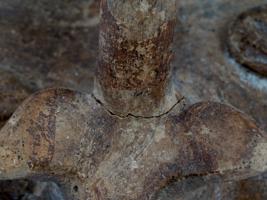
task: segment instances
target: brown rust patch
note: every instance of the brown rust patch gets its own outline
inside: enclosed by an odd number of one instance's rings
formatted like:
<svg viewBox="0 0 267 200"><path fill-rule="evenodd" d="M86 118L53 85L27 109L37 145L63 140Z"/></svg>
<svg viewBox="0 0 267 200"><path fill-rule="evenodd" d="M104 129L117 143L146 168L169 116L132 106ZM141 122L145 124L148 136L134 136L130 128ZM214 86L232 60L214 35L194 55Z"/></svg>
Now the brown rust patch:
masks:
<svg viewBox="0 0 267 200"><path fill-rule="evenodd" d="M166 134L170 136L173 141L177 141L179 142L177 150L177 157L175 161L178 165L183 174L179 175L186 176L189 174L199 174L212 173L217 170L216 155L216 151L209 146L208 143L211 142L208 137L200 135L192 129L194 121L190 115L187 114L191 112L188 110L177 116L169 116L165 123L166 129Z"/></svg>
<svg viewBox="0 0 267 200"><path fill-rule="evenodd" d="M267 185L266 180L256 180L253 179L249 180L243 180L238 183L238 186L237 190L238 194L236 198L236 200L263 200L267 198L266 187Z"/></svg>
<svg viewBox="0 0 267 200"><path fill-rule="evenodd" d="M43 167L47 165L53 158L55 147L56 122L56 111L59 105L64 102L68 101L73 98L74 93L70 91L62 89L57 89L53 90L49 90L39 94L36 94L33 98L34 101L37 101L37 105L30 105L37 109L37 112L31 114L35 115L29 120L29 126L26 130L30 136L28 140L30 146L29 159L28 164L30 168L39 167ZM40 103L38 106L38 102Z"/></svg>
<svg viewBox="0 0 267 200"><path fill-rule="evenodd" d="M171 41L172 43L175 21L168 21L161 25L159 25L159 30L155 37L150 39L137 41L130 40L123 36L123 25L118 25L115 19L109 11L105 1L102 1L102 19L100 27L100 58L98 72L98 78L101 84L105 88L109 88L125 90L140 89L144 89L148 87L165 87L166 78L170 69L169 65L172 55L170 48Z"/></svg>
<svg viewBox="0 0 267 200"><path fill-rule="evenodd" d="M177 102L174 92L170 87L169 82L170 62L172 58L171 44L173 39L175 24L175 19L166 20L159 24L156 33L150 38L143 38L135 39L127 37L127 24L120 24L112 15L107 5L106 0L101 1L102 11L102 17L100 25L100 34L99 45L100 47L98 67L96 75L97 77L97 83L95 87L95 95L109 110L118 115L123 116L130 114L137 116L152 116L159 115L165 112ZM143 31L149 29L148 25L140 23L140 28Z"/></svg>
<svg viewBox="0 0 267 200"><path fill-rule="evenodd" d="M172 182L192 176L197 176L218 175L228 177L230 173L233 178L237 171L241 174L250 168L250 163L253 157L253 151L261 133L254 122L241 113L230 107L218 103L208 102L204 102L192 106L179 116L174 115L167 118L165 125L166 129L166 133L175 144L169 148L178 153L173 157L171 162L165 163L159 163L145 180L144 185L144 191L139 199L148 199L147 197L157 193L161 189L165 187Z"/></svg>
<svg viewBox="0 0 267 200"><path fill-rule="evenodd" d="M253 121L241 113L232 108L222 104L211 102L194 104L192 107L188 109L185 118L186 119L183 123L187 130L187 134L189 131L198 143L202 143L204 147L208 149L209 152L215 152L214 156L212 159L218 166L219 170L222 170L226 167L231 167L226 164L231 162L232 168L238 167L242 167L242 161L244 166L248 165L247 161L249 161L252 155L252 151L256 144L256 140L261 132Z"/></svg>
<svg viewBox="0 0 267 200"><path fill-rule="evenodd" d="M48 163L52 160L54 152L55 128L55 116L53 112L56 110L54 108L50 110L48 115L47 115L42 112L41 112L36 120L36 121L31 120L32 125L27 129L27 130L32 138L32 153L30 156L29 166L32 168L37 165L39 166L44 165Z"/></svg>
<svg viewBox="0 0 267 200"><path fill-rule="evenodd" d="M152 196L154 197L162 188L166 187L173 182L191 176L195 176L218 175L218 170L217 172L218 166L216 160L216 151L209 147L205 142L198 138L198 135L190 134L190 127L184 126L185 120L189 120L190 116L186 116L186 111L179 116L176 115L167 117L165 124L166 136L171 143L163 143L159 145L163 145L156 150L159 151L164 149L172 156L171 160L167 162L157 163L153 168L149 175L145 178L144 185L144 189L141 195L138 199L152 199L147 197ZM172 152L176 152L173 155Z"/></svg>

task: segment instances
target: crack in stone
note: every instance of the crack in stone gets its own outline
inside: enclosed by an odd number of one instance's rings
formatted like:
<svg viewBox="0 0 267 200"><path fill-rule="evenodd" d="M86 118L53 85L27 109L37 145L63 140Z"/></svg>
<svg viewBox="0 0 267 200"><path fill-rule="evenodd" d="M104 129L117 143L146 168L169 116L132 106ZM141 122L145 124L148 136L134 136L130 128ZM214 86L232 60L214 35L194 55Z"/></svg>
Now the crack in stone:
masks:
<svg viewBox="0 0 267 200"><path fill-rule="evenodd" d="M157 200L157 194L158 196L159 192L163 190L171 184L174 183L183 182L187 180L188 179L196 177L202 178L206 178L206 180L210 180L208 179L211 178L218 176L221 177L224 182L233 181L232 179L227 177L223 178L223 175L228 171L233 171L242 170L248 168L249 168L249 164L245 164L245 165L237 167L234 167L227 170L216 170L204 173L194 173L181 176L175 177L174 177L171 179L162 187L149 199L153 200L156 198ZM249 175L245 177L248 178L255 176L253 175ZM238 180L242 179L242 177L241 176Z"/></svg>
<svg viewBox="0 0 267 200"><path fill-rule="evenodd" d="M120 115L116 114L106 107L102 101L100 100L92 93L91 95L94 100L100 105L111 115L121 119L125 119L131 117L139 119L147 119L160 118L166 115L172 111L176 106L183 102L184 99L185 101L185 97L183 96L179 99L177 101L170 109L163 113L158 115L150 116L143 116L135 115L131 113L129 113L125 115Z"/></svg>

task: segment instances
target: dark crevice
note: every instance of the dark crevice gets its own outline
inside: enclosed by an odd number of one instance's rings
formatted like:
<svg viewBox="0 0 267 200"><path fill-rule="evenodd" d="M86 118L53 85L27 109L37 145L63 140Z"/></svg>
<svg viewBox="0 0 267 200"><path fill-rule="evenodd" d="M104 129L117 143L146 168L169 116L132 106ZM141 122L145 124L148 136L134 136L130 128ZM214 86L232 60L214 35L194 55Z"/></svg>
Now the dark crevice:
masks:
<svg viewBox="0 0 267 200"><path fill-rule="evenodd" d="M12 115L2 115L4 116L0 116L0 130L2 128L11 116Z"/></svg>
<svg viewBox="0 0 267 200"><path fill-rule="evenodd" d="M166 115L172 111L175 107L185 100L184 96L183 98L182 96L170 109L163 113L159 115L149 116L141 116L135 115L131 113L129 113L125 115L120 115L116 114L106 107L102 101L97 98L96 97L94 94L91 94L93 99L99 104L111 115L117 117L121 119L123 119L131 117L139 119L145 119L160 118Z"/></svg>
<svg viewBox="0 0 267 200"><path fill-rule="evenodd" d="M65 199L60 187L60 186L53 182L42 182L25 179L22 179L18 180L12 180L0 181L0 199L3 200L63 200Z"/></svg>

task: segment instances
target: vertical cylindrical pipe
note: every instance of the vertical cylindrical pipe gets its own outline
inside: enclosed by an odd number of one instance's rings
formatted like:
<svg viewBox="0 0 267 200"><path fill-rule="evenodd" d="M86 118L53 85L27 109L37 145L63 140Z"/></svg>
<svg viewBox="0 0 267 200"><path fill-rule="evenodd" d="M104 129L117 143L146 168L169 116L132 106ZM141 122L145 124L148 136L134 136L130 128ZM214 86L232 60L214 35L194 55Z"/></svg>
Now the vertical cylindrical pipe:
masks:
<svg viewBox="0 0 267 200"><path fill-rule="evenodd" d="M94 94L109 110L116 114L125 116L129 114L148 117L161 114L165 112L176 103L175 95L170 95L169 81L170 63L172 56L171 45L173 39L176 15L176 0L126 0L121 1L113 0L101 0L101 15L99 51L99 64L97 72L97 79Z"/></svg>

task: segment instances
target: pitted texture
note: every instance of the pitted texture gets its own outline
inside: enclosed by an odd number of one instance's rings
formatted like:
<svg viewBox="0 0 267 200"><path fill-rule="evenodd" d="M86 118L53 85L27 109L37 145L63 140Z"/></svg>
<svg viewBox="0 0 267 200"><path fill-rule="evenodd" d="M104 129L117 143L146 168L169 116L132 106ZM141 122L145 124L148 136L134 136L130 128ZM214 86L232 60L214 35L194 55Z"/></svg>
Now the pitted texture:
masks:
<svg viewBox="0 0 267 200"><path fill-rule="evenodd" d="M173 91L168 91L167 87L169 83L170 63L172 57L171 44L173 39L175 23L174 16L173 19L166 18L161 23L157 22L157 32L147 38L129 38L126 34L126 29L131 32L125 24L121 24L118 20L112 13L112 8L108 7L107 2L104 0L102 2L102 16L100 28L100 40L99 67L97 71L97 77L99 85L96 95L112 112L124 115L130 114L144 116L153 116L156 112L158 115L165 112L179 100L174 97L167 97L170 99L163 99L167 96L174 96ZM139 29L148 32L150 28L148 24L139 24ZM120 11L119 3L115 0L115 10ZM124 9L128 8L125 4L132 4L126 1L121 5ZM133 21L126 21L130 25L136 26ZM147 9L144 13L150 13ZM167 8L162 7L163 10Z"/></svg>
<svg viewBox="0 0 267 200"><path fill-rule="evenodd" d="M267 161L264 157L267 147L267 138L251 119L232 108L218 103L209 102L196 104L190 107L182 113L170 112L160 117L148 118L137 118L132 116L121 118L111 114L90 95L84 94L63 89L51 89L36 94L23 104L1 131L0 136L1 160L0 167L2 172L0 178L12 177L16 171L16 177L31 176L52 176L58 179L65 187L66 193L70 199L110 200L143 200L156 199L159 192L174 181L193 176L208 176L219 175L225 178L233 180L253 175L266 170ZM29 131L38 124L34 132ZM17 149L10 148L16 144ZM53 125L49 125L50 119ZM28 164L32 162L34 166Z"/></svg>
<svg viewBox="0 0 267 200"><path fill-rule="evenodd" d="M181 91L190 98L191 102L195 102L205 99L210 99L227 102L237 107L257 119L259 123L266 128L266 94L264 87L264 81L253 81L257 87L251 86L252 80L247 79L245 81L238 78L244 78L241 70L235 74L233 69L238 65L234 62L231 62L223 53L220 46L220 42L225 43L220 34L226 23L234 19L233 17L241 11L245 10L258 4L266 3L266 0L257 0L253 1L249 0L239 1L213 0L215 1L206 0L200 1L182 0L178 17L183 20L183 30L186 34L182 40L176 40L177 47L176 52L179 57L176 62L176 66L179 68L176 74ZM1 57L2 58L0 67L5 69L11 66L13 75L20 78L27 85L33 84L33 89L35 90L56 84L51 80L58 80L57 84L82 90L87 89L91 83L90 81L84 82L84 79L90 79L91 76L86 74L87 69L81 71L80 64L80 59L88 57L88 50L95 52L96 31L91 29L83 35L87 36L92 35L91 41L87 40L83 37L75 30L74 35L70 34L71 42L65 40L65 36L61 38L61 33L71 33L73 30L67 27L63 30L59 27L55 27L46 31L41 27L42 34L35 35L39 27L22 32L16 28L27 24L27 27L33 27L31 23L15 22L10 26L6 26L1 22L2 37L1 44ZM20 9L18 6L18 12L6 12L5 8L0 7L3 15L2 20L11 17L14 19L22 19L25 17L19 13ZM248 182L246 189L250 190L252 200L255 196L254 191L258 189L255 185L259 186L262 179ZM57 49L58 45L69 52L64 52L63 57L56 57L50 58L51 49ZM35 41L25 53L24 49L25 45L19 41L25 38L29 41ZM0 102L11 114L17 106L13 105L11 109L5 106L10 104L6 98L7 102ZM88 66L94 65L95 54L92 54L92 61L87 59L83 62ZM71 126L77 126L77 121L68 116ZM75 41L86 45L85 51L87 55L84 55L84 49L77 45ZM43 72L48 69L50 79L42 78L47 74ZM36 56L42 55L41 59L36 62L28 62L35 60ZM61 42L50 40L50 37L58 37ZM76 188L74 184L69 190L75 194ZM218 186L214 188L216 195L227 195L218 193ZM68 157L68 153L62 154L57 158ZM1 72L1 80L5 80L6 76ZM69 1L57 1L67 4L69 9ZM27 2L38 3L34 1L28 0L20 4ZM11 34L15 26L16 34ZM70 182L75 182L73 178L68 178ZM55 0L50 1L53 8L54 4ZM16 101L20 101L23 99L19 96ZM18 0L9 0L4 2L13 2ZM245 75L250 76L251 72L246 72ZM70 129L66 124L61 126L67 126L65 130ZM195 188L190 188L189 194L193 193L191 190ZM38 15L42 15L37 8ZM205 194L211 193L209 189ZM65 16L70 16L68 11ZM239 192L244 192L241 187ZM76 73L82 74L76 77ZM180 26L177 31L181 32ZM49 2L46 0L38 2ZM180 197L179 193L174 194ZM45 66L40 67L40 63ZM257 88L263 88L261 91ZM68 148L72 148L76 145L74 145ZM62 151L63 147L58 150Z"/></svg>
<svg viewBox="0 0 267 200"><path fill-rule="evenodd" d="M128 39L137 41L140 40L144 40L159 36L160 31L159 30L159 26L164 24L167 21L173 21L175 18L177 9L176 0L132 0L128 1L122 0L123 1L111 0L106 0L107 2L108 8L115 19L117 24L120 25L123 31L122 35Z"/></svg>

